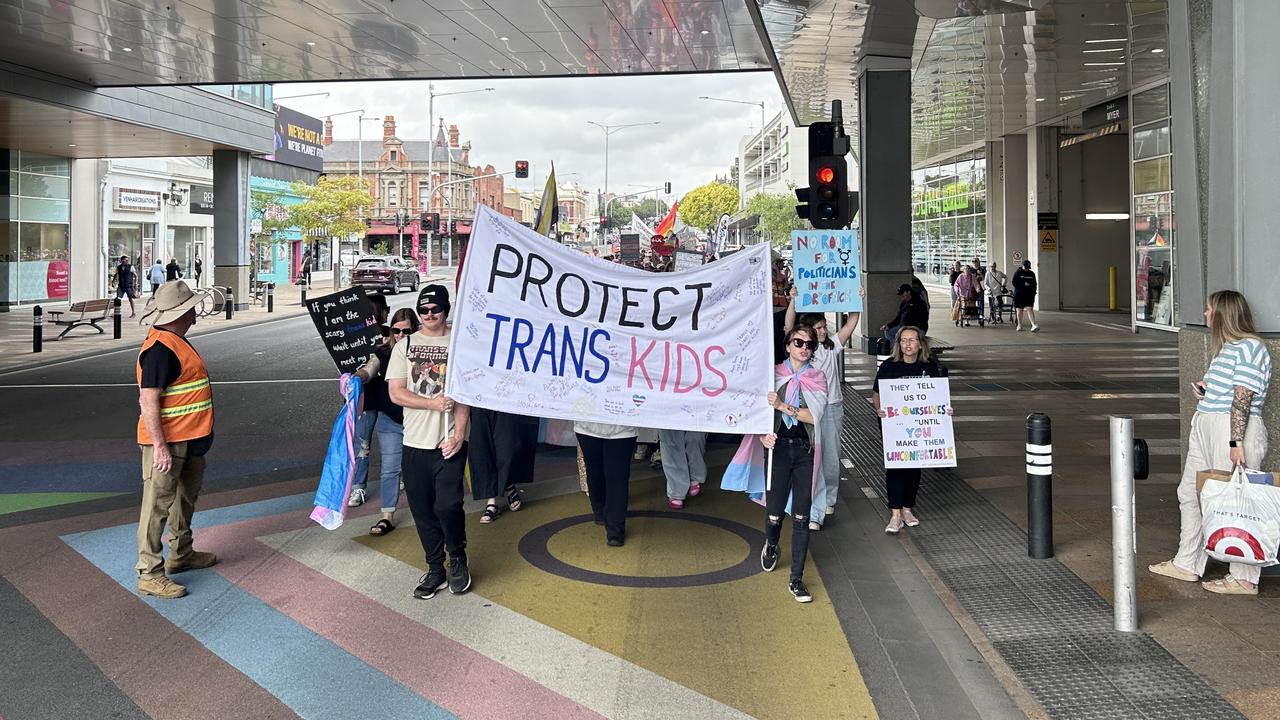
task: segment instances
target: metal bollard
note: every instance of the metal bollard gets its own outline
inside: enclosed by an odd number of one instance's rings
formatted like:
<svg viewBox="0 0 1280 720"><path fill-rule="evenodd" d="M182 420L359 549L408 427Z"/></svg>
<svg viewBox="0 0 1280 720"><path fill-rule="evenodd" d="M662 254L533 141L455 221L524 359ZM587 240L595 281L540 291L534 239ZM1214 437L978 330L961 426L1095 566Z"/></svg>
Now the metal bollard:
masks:
<svg viewBox="0 0 1280 720"><path fill-rule="evenodd" d="M235 303L234 294L234 289L230 286L225 287L225 302L224 300L225 316L225 320L231 320L233 316L233 308Z"/></svg>
<svg viewBox="0 0 1280 720"><path fill-rule="evenodd" d="M301 294L301 300L300 305L304 307L306 306L307 298L307 289L306 285L302 285L300 290Z"/></svg>
<svg viewBox="0 0 1280 720"><path fill-rule="evenodd" d="M268 283L266 289L266 308L268 313L272 313L274 308L274 283Z"/></svg>
<svg viewBox="0 0 1280 720"><path fill-rule="evenodd" d="M33 308L33 353L38 353L42 352L43 309L38 305Z"/></svg>
<svg viewBox="0 0 1280 720"><path fill-rule="evenodd" d="M1046 559L1053 556L1052 501L1052 461L1051 420L1046 414L1034 413L1027 417L1026 467L1028 522L1028 556L1035 559Z"/></svg>
<svg viewBox="0 0 1280 720"><path fill-rule="evenodd" d="M1111 503L1114 594L1114 628L1120 632L1137 632L1136 585L1135 456L1139 448L1133 437L1133 418L1124 416L1110 416Z"/></svg>
<svg viewBox="0 0 1280 720"><path fill-rule="evenodd" d="M122 316L121 299L118 297L113 300L113 339L119 339L122 337Z"/></svg>

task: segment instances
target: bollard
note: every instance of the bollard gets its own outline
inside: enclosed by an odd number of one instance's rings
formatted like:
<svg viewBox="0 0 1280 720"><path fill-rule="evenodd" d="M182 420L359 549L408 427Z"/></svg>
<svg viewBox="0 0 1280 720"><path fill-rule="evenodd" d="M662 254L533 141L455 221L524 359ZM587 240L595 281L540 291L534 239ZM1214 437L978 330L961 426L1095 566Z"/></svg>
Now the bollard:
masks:
<svg viewBox="0 0 1280 720"><path fill-rule="evenodd" d="M307 298L307 288L305 284L301 286L301 300L300 304L304 307L306 306Z"/></svg>
<svg viewBox="0 0 1280 720"><path fill-rule="evenodd" d="M1114 628L1120 632L1137 632L1136 589L1136 570L1135 455L1140 448L1133 438L1133 418L1124 416L1110 416L1111 501L1114 596Z"/></svg>
<svg viewBox="0 0 1280 720"><path fill-rule="evenodd" d="M266 289L266 308L268 313L272 313L274 308L274 283L268 283Z"/></svg>
<svg viewBox="0 0 1280 720"><path fill-rule="evenodd" d="M117 296L113 302L113 339L119 339L122 337L122 316L121 299Z"/></svg>
<svg viewBox="0 0 1280 720"><path fill-rule="evenodd" d="M33 353L38 353L42 352L43 308L38 305L33 308Z"/></svg>
<svg viewBox="0 0 1280 720"><path fill-rule="evenodd" d="M1034 413L1027 417L1026 471L1027 483L1028 533L1028 555L1035 559L1046 559L1053 556L1052 507L1052 463L1051 420L1046 414Z"/></svg>
<svg viewBox="0 0 1280 720"><path fill-rule="evenodd" d="M226 320L231 320L233 316L233 308L235 303L234 296L234 292L232 286L227 286L225 289L225 301L224 299L225 317Z"/></svg>

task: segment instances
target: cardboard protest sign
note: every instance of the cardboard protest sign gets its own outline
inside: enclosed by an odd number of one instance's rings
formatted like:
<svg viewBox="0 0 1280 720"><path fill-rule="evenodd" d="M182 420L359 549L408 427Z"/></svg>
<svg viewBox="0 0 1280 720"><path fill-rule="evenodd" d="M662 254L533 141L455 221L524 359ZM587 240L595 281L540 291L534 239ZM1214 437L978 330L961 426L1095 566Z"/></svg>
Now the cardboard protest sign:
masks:
<svg viewBox="0 0 1280 720"><path fill-rule="evenodd" d="M361 366L382 341L382 335L377 321L375 308L362 289L354 288L307 300L307 308L324 344L340 373L352 372Z"/></svg>
<svg viewBox="0 0 1280 720"><path fill-rule="evenodd" d="M858 234L856 230L801 230L792 232L792 259L794 270L794 283L797 290L796 308L798 312L823 312L832 311L861 312L863 303L859 289L862 283L859 256Z"/></svg>
<svg viewBox="0 0 1280 720"><path fill-rule="evenodd" d="M675 273L696 268L703 265L703 254L699 252L692 252L680 250L675 252L674 269Z"/></svg>
<svg viewBox="0 0 1280 720"><path fill-rule="evenodd" d="M882 379L879 384L881 407L888 415L882 421L884 466L889 469L906 468L955 467L957 462L952 419L946 412L951 405L948 378L927 378Z"/></svg>
<svg viewBox="0 0 1280 720"><path fill-rule="evenodd" d="M640 252L640 235L633 233L624 233L619 235L620 255L620 259L622 263L637 262L641 259Z"/></svg>
<svg viewBox="0 0 1280 720"><path fill-rule="evenodd" d="M763 433L771 429L771 411L765 400L773 379L768 245L761 243L724 260L683 273L651 273L603 261L556 244L484 206L479 206L461 282L453 307L452 345L445 394L464 404L548 418L703 431Z"/></svg>

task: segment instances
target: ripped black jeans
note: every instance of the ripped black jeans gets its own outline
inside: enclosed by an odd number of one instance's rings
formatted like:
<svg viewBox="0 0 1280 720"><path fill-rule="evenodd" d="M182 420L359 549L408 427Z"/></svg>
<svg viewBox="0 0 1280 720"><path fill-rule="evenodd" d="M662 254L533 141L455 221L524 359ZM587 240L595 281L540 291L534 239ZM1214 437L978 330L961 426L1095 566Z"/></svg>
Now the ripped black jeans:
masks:
<svg viewBox="0 0 1280 720"><path fill-rule="evenodd" d="M814 464L814 448L807 438L794 438L778 437L773 452L772 480L766 495L766 534L768 543L774 546L778 543L788 500L791 499L792 535L790 580L796 580L802 577L809 541L809 516L812 503ZM777 522L772 521L773 516L778 518Z"/></svg>

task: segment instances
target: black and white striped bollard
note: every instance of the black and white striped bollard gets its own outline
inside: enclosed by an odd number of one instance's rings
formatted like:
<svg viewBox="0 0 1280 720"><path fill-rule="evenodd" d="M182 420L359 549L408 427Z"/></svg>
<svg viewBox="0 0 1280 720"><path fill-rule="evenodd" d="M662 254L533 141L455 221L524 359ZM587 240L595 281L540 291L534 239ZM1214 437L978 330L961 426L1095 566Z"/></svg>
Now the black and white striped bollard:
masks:
<svg viewBox="0 0 1280 720"><path fill-rule="evenodd" d="M1052 456L1051 423L1049 416L1041 413L1033 413L1027 417L1026 467L1028 522L1028 556L1035 559L1046 559L1053 557L1052 498Z"/></svg>

